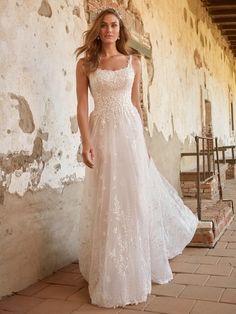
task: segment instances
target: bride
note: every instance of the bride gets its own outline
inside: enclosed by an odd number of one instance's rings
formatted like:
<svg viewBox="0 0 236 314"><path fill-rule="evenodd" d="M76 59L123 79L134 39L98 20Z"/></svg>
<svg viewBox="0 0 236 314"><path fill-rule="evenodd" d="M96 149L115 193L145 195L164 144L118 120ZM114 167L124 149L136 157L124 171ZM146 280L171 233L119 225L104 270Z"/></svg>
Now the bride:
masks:
<svg viewBox="0 0 236 314"><path fill-rule="evenodd" d="M76 50L77 57L84 52L84 58L80 58L76 67L77 97L77 115L83 149L82 154L86 167L83 198L80 210L78 259L81 273L87 282L92 304L105 307L117 307L146 301L151 291L151 283L164 284L172 280L173 276L168 260L181 253L184 248L191 240L197 227L198 219L184 204L176 191L159 172L147 151L143 131L143 121L142 112L139 101L139 89L141 70L139 58L134 55L129 55L126 49L126 44L128 40L128 32L118 12L112 8L107 8L99 13L90 29L86 32L84 45ZM94 99L95 108L88 116L88 87Z"/></svg>

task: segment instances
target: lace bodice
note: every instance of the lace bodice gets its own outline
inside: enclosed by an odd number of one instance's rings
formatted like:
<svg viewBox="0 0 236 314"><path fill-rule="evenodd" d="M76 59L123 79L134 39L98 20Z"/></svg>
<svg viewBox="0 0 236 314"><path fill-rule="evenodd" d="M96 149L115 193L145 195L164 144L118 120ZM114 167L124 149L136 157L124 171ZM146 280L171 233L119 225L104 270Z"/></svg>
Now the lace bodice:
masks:
<svg viewBox="0 0 236 314"><path fill-rule="evenodd" d="M94 113L100 113L106 111L107 113L115 111L125 110L132 105L131 98L131 94L134 77L134 70L131 61L131 57L129 57L128 63L126 67L116 70L108 70L99 68L94 72L90 73L89 78L89 85L91 93L94 99Z"/></svg>

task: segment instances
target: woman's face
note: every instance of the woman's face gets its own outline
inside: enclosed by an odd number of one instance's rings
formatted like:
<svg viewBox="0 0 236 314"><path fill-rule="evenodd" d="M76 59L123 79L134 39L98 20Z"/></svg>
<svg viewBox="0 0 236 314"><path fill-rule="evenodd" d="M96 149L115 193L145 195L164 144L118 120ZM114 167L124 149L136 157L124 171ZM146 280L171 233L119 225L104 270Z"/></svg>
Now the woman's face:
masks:
<svg viewBox="0 0 236 314"><path fill-rule="evenodd" d="M111 43L116 42L117 38L118 40L120 29L119 21L118 19L115 15L111 14L108 14L104 16L102 21L100 30L99 34L100 38L103 43Z"/></svg>

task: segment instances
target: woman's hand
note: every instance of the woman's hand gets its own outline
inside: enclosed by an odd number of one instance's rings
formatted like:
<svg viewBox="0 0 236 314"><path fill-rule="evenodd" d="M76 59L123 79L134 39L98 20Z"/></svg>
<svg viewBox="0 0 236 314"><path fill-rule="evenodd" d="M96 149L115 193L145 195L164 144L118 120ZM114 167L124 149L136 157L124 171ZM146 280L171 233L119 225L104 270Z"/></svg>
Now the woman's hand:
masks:
<svg viewBox="0 0 236 314"><path fill-rule="evenodd" d="M89 168L93 168L94 166L94 160L95 156L94 155L94 151L93 146L89 143L86 143L82 144L83 148L82 153L83 161L87 167L88 166Z"/></svg>

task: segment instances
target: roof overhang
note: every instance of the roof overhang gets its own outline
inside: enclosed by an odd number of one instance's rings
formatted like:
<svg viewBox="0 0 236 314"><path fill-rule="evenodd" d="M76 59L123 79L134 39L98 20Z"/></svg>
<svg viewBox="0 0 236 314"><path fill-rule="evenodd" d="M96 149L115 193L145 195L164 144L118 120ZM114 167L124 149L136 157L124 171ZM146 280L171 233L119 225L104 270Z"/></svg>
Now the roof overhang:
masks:
<svg viewBox="0 0 236 314"><path fill-rule="evenodd" d="M234 57L236 57L236 0L202 0L203 6L207 8L208 13L212 19L213 23L215 23L218 27L228 43L230 48L233 53Z"/></svg>

